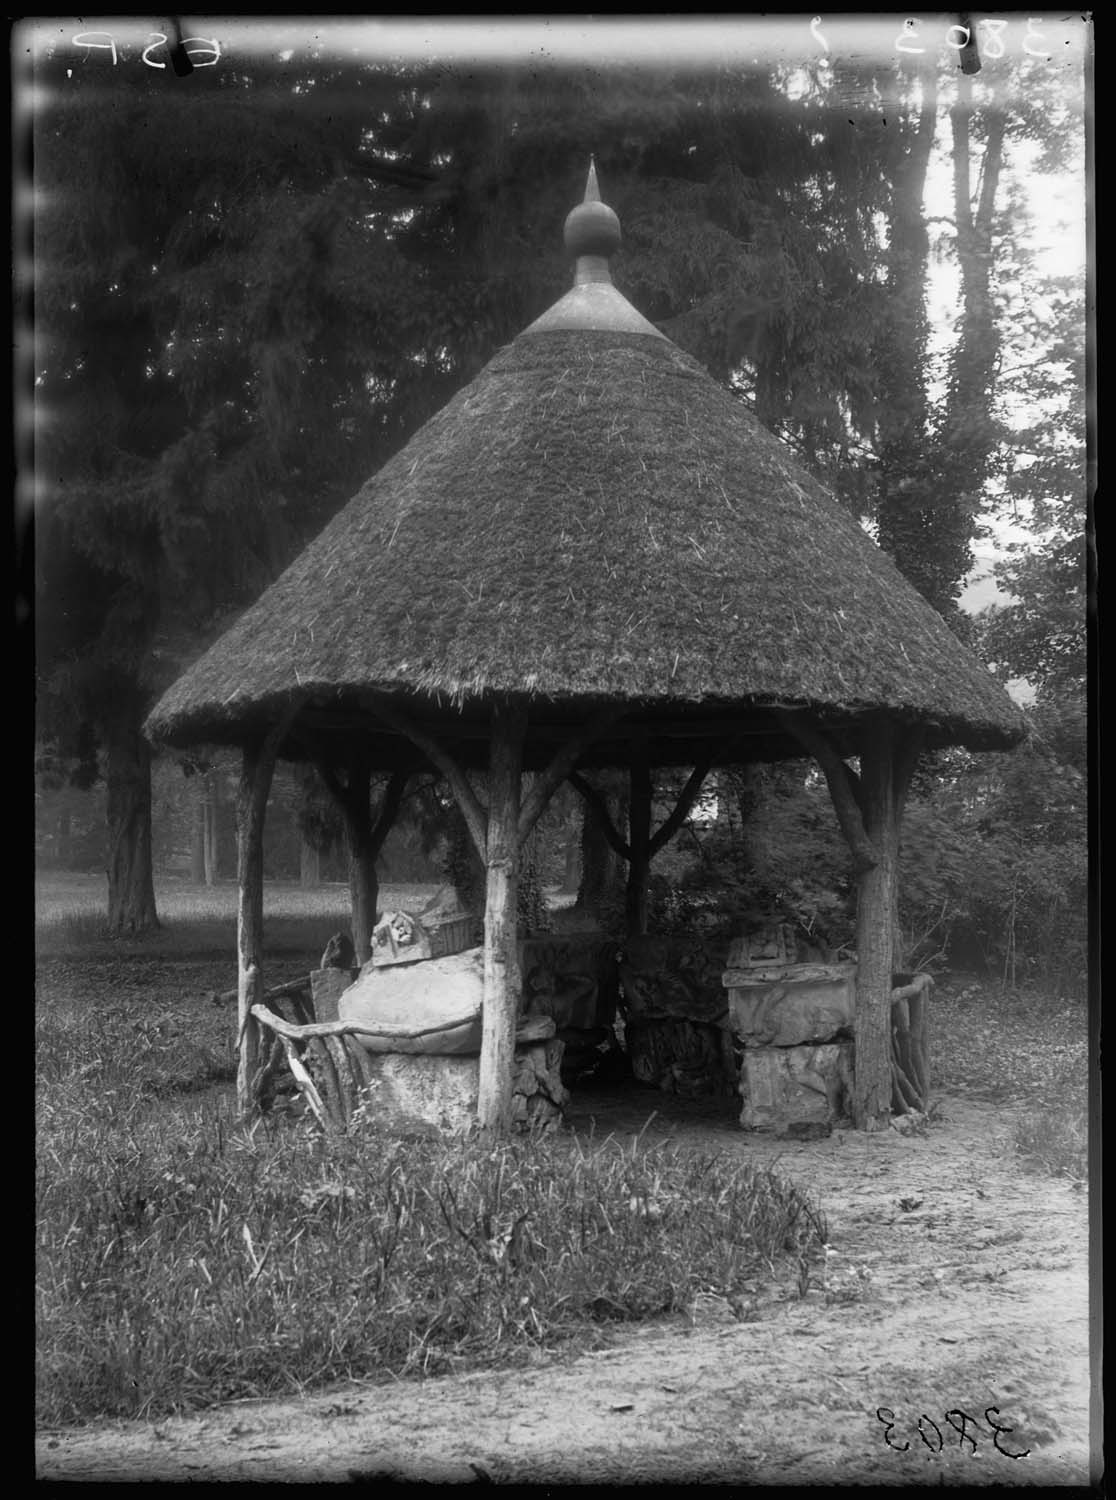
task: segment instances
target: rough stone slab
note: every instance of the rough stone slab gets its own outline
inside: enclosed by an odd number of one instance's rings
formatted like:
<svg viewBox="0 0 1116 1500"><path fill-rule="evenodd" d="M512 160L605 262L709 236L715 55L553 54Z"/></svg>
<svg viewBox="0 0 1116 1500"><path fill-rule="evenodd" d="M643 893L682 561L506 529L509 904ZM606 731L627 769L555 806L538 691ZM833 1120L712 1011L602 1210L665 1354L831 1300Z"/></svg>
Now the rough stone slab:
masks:
<svg viewBox="0 0 1116 1500"><path fill-rule="evenodd" d="M367 965L355 983L339 998L339 1019L360 1021L372 1030L426 1032L425 1037L361 1036L357 1039L366 1051L448 1055L478 1054L480 1050L482 1030L483 972L483 949L477 948L420 963L369 969Z"/></svg>
<svg viewBox="0 0 1116 1500"><path fill-rule="evenodd" d="M371 1080L365 1095L374 1118L396 1129L432 1129L444 1133L467 1132L476 1123L479 1088L479 1057L393 1053L375 1054L368 1059ZM516 1049L513 1076L512 1122L541 1127L558 1124L570 1096L559 1078L563 1048L561 1041L553 1039Z"/></svg>
<svg viewBox="0 0 1116 1500"><path fill-rule="evenodd" d="M809 941L801 930L789 924L775 922L759 928L735 938L730 945L726 962L727 969L781 966L819 962L824 963L828 956L825 949Z"/></svg>
<svg viewBox="0 0 1116 1500"><path fill-rule="evenodd" d="M849 1117L853 1076L854 1043L848 1041L818 1046L747 1048L743 1054L739 1090L744 1101L739 1123L746 1128L782 1135L794 1135L796 1128L819 1126L827 1129Z"/></svg>
<svg viewBox="0 0 1116 1500"><path fill-rule="evenodd" d="M394 1052L369 1057L371 1081L366 1095L369 1111L374 1118L399 1129L418 1128L448 1133L467 1132L476 1122L478 1105L479 1061L477 1057L410 1055Z"/></svg>
<svg viewBox="0 0 1116 1500"><path fill-rule="evenodd" d="M722 976L722 984L727 989L760 982L772 982L784 979L792 979L797 981L838 979L851 972L855 975L856 965L851 963L831 964L801 963L803 964L759 965L743 968L727 967Z"/></svg>
<svg viewBox="0 0 1116 1500"><path fill-rule="evenodd" d="M339 1020L339 998L353 982L357 970L329 967L312 971L310 977L315 1019L320 1022Z"/></svg>
<svg viewBox="0 0 1116 1500"><path fill-rule="evenodd" d="M825 969L814 966L788 966L780 978L748 979L738 969L733 975L741 981L728 990L730 1029L746 1047L791 1047L831 1041L841 1032L852 1030L855 1015L856 969L852 964Z"/></svg>

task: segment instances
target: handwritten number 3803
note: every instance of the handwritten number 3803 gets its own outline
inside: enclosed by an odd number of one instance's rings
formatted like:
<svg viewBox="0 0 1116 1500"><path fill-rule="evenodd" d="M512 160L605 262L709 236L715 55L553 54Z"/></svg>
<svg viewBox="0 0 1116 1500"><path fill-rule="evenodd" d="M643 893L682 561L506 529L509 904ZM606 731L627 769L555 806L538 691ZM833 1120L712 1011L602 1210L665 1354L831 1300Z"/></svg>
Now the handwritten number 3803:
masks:
<svg viewBox="0 0 1116 1500"><path fill-rule="evenodd" d="M978 21L977 30L984 55L990 59L1004 58L1006 52L1004 35L1009 24L1005 18L985 17ZM917 42L921 39L921 18L908 17L895 41L895 50L900 53L921 54L928 50ZM1028 17L1021 46L1024 53L1033 57L1049 58L1050 54L1045 38L1039 29L1041 18ZM968 46L973 36L972 28L963 24L953 23L946 30L945 45L958 51Z"/></svg>
<svg viewBox="0 0 1116 1500"><path fill-rule="evenodd" d="M977 1441L967 1429L969 1423L979 1433L980 1429L975 1418L960 1409L953 1409L945 1413L944 1419L959 1435L958 1447L963 1449L966 1441L971 1444L970 1453L976 1453ZM993 1443L998 1452L1011 1459L1027 1458L1030 1449L1014 1453L1001 1445L1000 1436L1012 1433L1014 1428L998 1422L999 1408L992 1406L985 1410L984 1417L993 1434ZM944 1446L943 1434L935 1421L923 1413L918 1420L917 1429L920 1439L932 1453L940 1453ZM901 1443L892 1440L892 1435L897 1425L894 1410L881 1406L876 1413L877 1418L885 1427L885 1443L897 1452L907 1452L911 1443L905 1440Z"/></svg>

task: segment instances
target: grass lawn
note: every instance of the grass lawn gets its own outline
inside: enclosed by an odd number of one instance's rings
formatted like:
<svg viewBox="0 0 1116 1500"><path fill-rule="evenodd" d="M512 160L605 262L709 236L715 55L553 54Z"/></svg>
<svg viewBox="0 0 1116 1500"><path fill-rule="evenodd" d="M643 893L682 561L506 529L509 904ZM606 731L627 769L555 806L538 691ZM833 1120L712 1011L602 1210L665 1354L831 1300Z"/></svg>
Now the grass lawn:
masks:
<svg viewBox="0 0 1116 1500"><path fill-rule="evenodd" d="M105 938L106 881L102 875L49 872L36 874L36 953L41 956L157 953L163 956L236 955L236 881L222 881L211 888L169 876L156 880L156 903L161 926L158 932L138 939ZM264 887L265 943L268 954L319 954L334 931L350 925L349 887L340 883L304 888L294 881L266 881ZM388 885L381 887L380 908L419 911L440 887L429 884Z"/></svg>

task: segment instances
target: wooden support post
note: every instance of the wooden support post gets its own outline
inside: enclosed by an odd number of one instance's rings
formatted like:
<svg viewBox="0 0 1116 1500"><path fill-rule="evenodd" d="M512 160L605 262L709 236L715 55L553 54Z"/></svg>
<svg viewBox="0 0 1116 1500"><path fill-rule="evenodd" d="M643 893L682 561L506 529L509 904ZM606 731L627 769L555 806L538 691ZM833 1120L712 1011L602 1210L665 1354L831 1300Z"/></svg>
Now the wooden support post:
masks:
<svg viewBox="0 0 1116 1500"><path fill-rule="evenodd" d="M251 1008L263 1000L263 832L265 811L278 750L290 723L290 714L264 736L244 746L237 804L238 885L238 1000L239 1048L237 1076L238 1107L245 1117L253 1111L252 1082L259 1070L261 1033Z"/></svg>
<svg viewBox="0 0 1116 1500"><path fill-rule="evenodd" d="M649 855L651 859L671 840L690 814L712 765L714 753L711 748L706 750L693 769L672 812L651 838L649 845Z"/></svg>
<svg viewBox="0 0 1116 1500"><path fill-rule="evenodd" d="M626 918L629 935L646 934L648 922L648 890L651 861L681 827L696 802L714 760L714 750L710 747L703 751L680 794L677 803L660 828L651 834L652 786L649 765L645 753L638 752L631 761L629 804L629 840L624 840L614 824L605 798L576 771L569 773L568 779L585 801L588 810L611 848L629 864L626 904Z"/></svg>
<svg viewBox="0 0 1116 1500"><path fill-rule="evenodd" d="M388 726L407 738L420 749L445 777L457 802L479 855L484 859L486 846L486 817L485 810L473 789L464 769L456 763L434 736L414 723L408 716L389 702L377 703L375 711Z"/></svg>
<svg viewBox="0 0 1116 1500"><path fill-rule="evenodd" d="M856 1128L870 1131L887 1127L892 1103L907 1105L912 1081L894 1070L891 1011L897 920L899 835L906 792L924 738L921 728L903 730L885 713L866 720L861 740L859 776L840 757L820 729L802 714L780 713L780 721L818 761L825 773L838 819L853 855L858 877L857 922L857 993L854 1026L855 1049L854 1122Z"/></svg>
<svg viewBox="0 0 1116 1500"><path fill-rule="evenodd" d="M891 996L894 967L894 920L898 868L898 825L894 794L894 728L889 720L881 718L874 723L860 756L860 785L865 833L875 855L875 863L859 874L857 909L857 1000L854 1027L856 1070L852 1115L857 1128L869 1130L887 1128L892 1098L891 1043Z"/></svg>
<svg viewBox="0 0 1116 1500"><path fill-rule="evenodd" d="M486 853L486 885L482 1043L479 1073L478 1118L482 1130L489 1134L505 1134L511 1125L512 1082L516 1022L521 992L517 938L517 908L522 754L527 722L526 709L519 704L498 704L493 708L490 758Z"/></svg>
<svg viewBox="0 0 1116 1500"><path fill-rule="evenodd" d="M630 858L626 898L626 918L627 936L632 937L646 934L648 922L648 891L651 856L652 781L646 745L637 743L633 748L630 764L629 841Z"/></svg>
<svg viewBox="0 0 1116 1500"><path fill-rule="evenodd" d="M368 806L369 777L363 777L363 810L352 817L345 810L345 824L349 850L349 882L351 917L351 932L356 964L361 967L370 959L372 933L376 923L379 891L376 851L373 847L370 813Z"/></svg>
<svg viewBox="0 0 1116 1500"><path fill-rule="evenodd" d="M630 848L616 827L605 796L587 781L584 776L575 771L570 773L568 780L583 799L587 812L592 818L610 848L625 861L630 860Z"/></svg>

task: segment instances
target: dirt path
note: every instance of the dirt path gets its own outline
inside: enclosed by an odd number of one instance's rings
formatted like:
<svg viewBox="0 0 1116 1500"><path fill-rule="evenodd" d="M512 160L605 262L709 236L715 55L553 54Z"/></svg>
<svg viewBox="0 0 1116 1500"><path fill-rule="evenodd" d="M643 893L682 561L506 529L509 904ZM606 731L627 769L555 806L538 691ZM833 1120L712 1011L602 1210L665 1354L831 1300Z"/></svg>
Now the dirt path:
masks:
<svg viewBox="0 0 1116 1500"><path fill-rule="evenodd" d="M695 1309L692 1325L625 1334L614 1349L575 1359L548 1358L529 1369L373 1387L354 1384L296 1401L236 1403L193 1418L42 1432L37 1439L38 1478L80 1480L474 1482L671 1482L1074 1485L1088 1483L1089 1395L1086 1196L1061 1182L1022 1173L1007 1144L1013 1115L992 1105L943 1096L944 1120L923 1136L843 1134L802 1145L756 1141L722 1120L659 1119L652 1128L703 1150L738 1150L809 1186L827 1214L831 1247L826 1289L812 1283L803 1299L794 1284L755 1297L738 1318L716 1298ZM645 1117L602 1105L597 1134L638 1128ZM1005 1428L994 1436L986 1412Z"/></svg>

